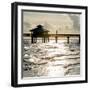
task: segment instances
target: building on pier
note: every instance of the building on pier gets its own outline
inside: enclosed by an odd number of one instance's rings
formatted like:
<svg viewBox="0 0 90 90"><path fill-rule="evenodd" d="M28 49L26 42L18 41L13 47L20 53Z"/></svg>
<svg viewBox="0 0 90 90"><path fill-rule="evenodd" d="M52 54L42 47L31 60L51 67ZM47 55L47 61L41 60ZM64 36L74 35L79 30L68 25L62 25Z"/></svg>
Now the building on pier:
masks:
<svg viewBox="0 0 90 90"><path fill-rule="evenodd" d="M37 27L31 30L30 29L31 35L31 43L36 43L37 41L38 36L39 37L42 38L42 42L44 43L48 41L49 41L49 34L48 33L49 31L45 29L44 28L42 25L37 25Z"/></svg>

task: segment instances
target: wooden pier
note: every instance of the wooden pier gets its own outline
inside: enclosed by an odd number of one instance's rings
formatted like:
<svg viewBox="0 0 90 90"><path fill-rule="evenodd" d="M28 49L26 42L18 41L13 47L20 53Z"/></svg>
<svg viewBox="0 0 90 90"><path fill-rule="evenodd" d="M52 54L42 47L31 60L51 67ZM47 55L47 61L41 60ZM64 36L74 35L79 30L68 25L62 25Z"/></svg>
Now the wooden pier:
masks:
<svg viewBox="0 0 90 90"><path fill-rule="evenodd" d="M48 38L44 39L46 38L42 38L42 43L45 43L50 41L50 37L54 37L55 38L55 42L58 43L58 38L61 37L66 37L67 39L67 43L69 44L70 42L70 38L73 37L78 37L78 43L80 43L80 34L47 34L49 35ZM26 33L25 32L24 37L31 37L31 34L30 33ZM36 38L35 41L37 41Z"/></svg>
<svg viewBox="0 0 90 90"><path fill-rule="evenodd" d="M78 37L78 43L80 43L80 34L56 34L58 33L49 35L49 37L55 37L56 43L58 42L58 38L61 37L66 37L67 39L67 43L71 42L70 41L70 38L73 37Z"/></svg>

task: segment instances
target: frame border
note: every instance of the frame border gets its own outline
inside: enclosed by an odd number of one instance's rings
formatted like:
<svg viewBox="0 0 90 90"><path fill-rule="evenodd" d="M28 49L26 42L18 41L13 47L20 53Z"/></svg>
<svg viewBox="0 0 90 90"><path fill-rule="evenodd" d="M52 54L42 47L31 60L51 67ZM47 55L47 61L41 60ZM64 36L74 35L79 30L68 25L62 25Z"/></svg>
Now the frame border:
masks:
<svg viewBox="0 0 90 90"><path fill-rule="evenodd" d="M36 3L30 3L26 2L28 3L22 2L13 2L15 3L11 3L11 86L16 87L32 86L36 86L49 85L54 85L63 84L67 84L82 83L88 83L88 33L87 35L88 31L88 8L87 6L83 6L67 5L52 4ZM85 49L86 47L85 54L85 80L70 81L56 82L39 83L25 84L18 84L18 50L17 45L18 47L18 15L17 17L18 13L18 6L21 6L19 5L28 6L35 6L39 7L37 6L42 7L42 6L46 7L50 7L61 8L65 8L80 9L84 9L85 11L85 31L86 29L85 34L85 47L86 45Z"/></svg>

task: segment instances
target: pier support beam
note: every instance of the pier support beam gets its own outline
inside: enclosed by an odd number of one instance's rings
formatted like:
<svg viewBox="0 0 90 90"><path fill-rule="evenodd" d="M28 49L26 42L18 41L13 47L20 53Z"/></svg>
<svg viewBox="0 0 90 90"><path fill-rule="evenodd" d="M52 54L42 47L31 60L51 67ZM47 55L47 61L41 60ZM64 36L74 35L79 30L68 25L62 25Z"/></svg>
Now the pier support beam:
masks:
<svg viewBox="0 0 90 90"><path fill-rule="evenodd" d="M44 44L45 42L45 36L44 38Z"/></svg>
<svg viewBox="0 0 90 90"><path fill-rule="evenodd" d="M58 34L58 31L56 29L56 33L55 40L57 44L58 35L57 37Z"/></svg>
<svg viewBox="0 0 90 90"><path fill-rule="evenodd" d="M79 37L79 45L80 43L80 35Z"/></svg>
<svg viewBox="0 0 90 90"><path fill-rule="evenodd" d="M33 35L31 38L31 43L33 43Z"/></svg>
<svg viewBox="0 0 90 90"><path fill-rule="evenodd" d="M56 35L55 40L56 44L57 42L58 37Z"/></svg>
<svg viewBox="0 0 90 90"><path fill-rule="evenodd" d="M69 45L69 36L67 36L67 42Z"/></svg>
<svg viewBox="0 0 90 90"><path fill-rule="evenodd" d="M42 44L44 42L44 38L42 36Z"/></svg>
<svg viewBox="0 0 90 90"><path fill-rule="evenodd" d="M49 36L48 38L48 43L49 41Z"/></svg>
<svg viewBox="0 0 90 90"><path fill-rule="evenodd" d="M35 43L37 43L37 37L35 37L34 42Z"/></svg>

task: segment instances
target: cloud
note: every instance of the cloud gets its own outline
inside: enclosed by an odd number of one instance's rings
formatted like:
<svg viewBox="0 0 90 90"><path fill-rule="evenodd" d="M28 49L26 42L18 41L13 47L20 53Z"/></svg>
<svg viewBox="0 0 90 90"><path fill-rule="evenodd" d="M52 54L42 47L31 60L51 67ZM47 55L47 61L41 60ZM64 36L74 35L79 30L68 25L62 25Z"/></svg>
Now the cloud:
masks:
<svg viewBox="0 0 90 90"><path fill-rule="evenodd" d="M77 14L71 14L61 13L63 14L59 13L48 13L44 12L46 13L42 12L24 12L23 16L24 28L24 32L29 32L30 29L34 28L38 25L40 24L44 26L44 28L49 30L51 34L52 33L53 33L57 32L55 31L58 30L58 33L79 33L80 29L80 24L79 15Z"/></svg>
<svg viewBox="0 0 90 90"><path fill-rule="evenodd" d="M72 20L73 22L73 26L74 30L76 30L80 31L80 15L69 14L69 16Z"/></svg>

